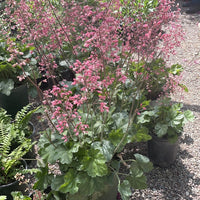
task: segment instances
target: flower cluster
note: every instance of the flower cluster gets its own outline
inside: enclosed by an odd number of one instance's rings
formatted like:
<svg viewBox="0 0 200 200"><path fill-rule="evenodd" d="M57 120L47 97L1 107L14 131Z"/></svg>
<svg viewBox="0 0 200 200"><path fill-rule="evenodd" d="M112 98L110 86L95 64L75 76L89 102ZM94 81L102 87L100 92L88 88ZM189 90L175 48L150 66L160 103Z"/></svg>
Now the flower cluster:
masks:
<svg viewBox="0 0 200 200"><path fill-rule="evenodd" d="M85 1L80 2L76 1L61 1L56 3L51 1L38 0L34 0L30 2L25 0L18 2L14 0L8 0L5 15L11 17L3 19L13 24L12 28L17 28L16 36L21 42L25 43L29 46L34 46L37 54L36 58L40 66L40 70L45 71L46 77L54 77L54 72L58 67L57 58L66 63L68 67L72 69L76 75L76 77L71 85L80 89L76 92L71 91L67 84L61 84L53 87L52 91L46 91L44 95L44 102L51 107L52 115L52 120L56 121L56 129L64 135L66 141L67 139L65 131L67 128L77 136L82 132L86 132L90 126L87 121L83 121L79 112L81 107L86 107L88 116L92 116L91 112L91 108L96 107L94 113L102 115L106 112L116 103L117 99L116 94L120 84L121 89L129 77L128 72L134 61L137 64L144 61L149 63L158 56L168 57L173 51L174 47L179 45L182 38L180 27L177 23L179 10L172 12L171 9L172 2L168 0L160 0L155 8L146 15L142 4L137 5L128 3L125 1L113 0L109 2L96 1L96 4L90 4ZM128 6L132 9L129 14L121 12ZM147 80L149 79L149 74L141 72L142 77ZM12 48L11 58L16 57L15 52ZM26 59L21 65L25 65Z"/></svg>

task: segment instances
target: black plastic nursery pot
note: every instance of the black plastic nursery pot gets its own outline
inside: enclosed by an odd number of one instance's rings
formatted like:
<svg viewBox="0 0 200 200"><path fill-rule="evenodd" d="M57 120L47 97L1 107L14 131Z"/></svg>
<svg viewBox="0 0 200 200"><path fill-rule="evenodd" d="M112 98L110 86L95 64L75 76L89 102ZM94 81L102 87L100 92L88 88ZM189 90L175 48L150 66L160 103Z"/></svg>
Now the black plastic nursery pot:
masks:
<svg viewBox="0 0 200 200"><path fill-rule="evenodd" d="M59 84L59 82L64 80L72 82L75 77L75 75L73 71L69 69L65 69L67 70L63 70L59 72L59 73L58 75L57 73L55 78L48 78L44 76L40 78L39 78L36 80L37 84L42 91L49 90L47 89L52 89L54 85L55 85Z"/></svg>
<svg viewBox="0 0 200 200"><path fill-rule="evenodd" d="M0 107L4 108L7 112L9 114L14 118L17 112L22 109L22 108L28 104L29 104L28 94L28 90L26 85L22 85L18 87L17 87L12 90L10 95L8 96L4 94L0 93Z"/></svg>
<svg viewBox="0 0 200 200"><path fill-rule="evenodd" d="M172 164L173 164L176 158L177 154L178 145L178 141L174 142L176 143L171 143L167 140L169 139L162 138L158 138L157 136L152 135L152 140L149 140L148 143L148 155L153 164L163 168L168 167Z"/></svg>
<svg viewBox="0 0 200 200"><path fill-rule="evenodd" d="M13 182L5 185L0 185L0 195L5 195L7 198L7 200L13 200L13 198L11 194L11 192L16 191L20 191L23 193L21 194L27 195L30 193L26 191L27 186L24 184L19 184L19 183L17 180ZM27 168L27 164L25 160L22 160L23 165L26 170Z"/></svg>

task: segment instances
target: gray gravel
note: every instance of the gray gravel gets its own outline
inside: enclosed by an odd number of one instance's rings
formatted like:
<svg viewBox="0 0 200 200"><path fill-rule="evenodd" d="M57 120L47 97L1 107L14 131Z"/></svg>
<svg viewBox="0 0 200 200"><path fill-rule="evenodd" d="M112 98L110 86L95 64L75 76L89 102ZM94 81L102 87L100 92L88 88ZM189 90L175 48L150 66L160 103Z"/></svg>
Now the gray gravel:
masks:
<svg viewBox="0 0 200 200"><path fill-rule="evenodd" d="M185 15L183 8L182 9L181 23L185 32L185 41L183 41L181 47L177 49L177 54L171 58L170 62L182 64L185 71L183 75L183 82L188 88L190 92L181 94L178 92L173 97L174 101L184 103L184 109L189 109L193 111L196 118L194 122L186 124L183 134L180 139L178 155L174 164L169 168L163 169L156 167L147 175L148 181L148 188L144 190L134 190L131 199L132 200L200 200L200 52L200 30L197 25L200 21L200 14ZM146 152L146 148L144 143L142 152Z"/></svg>

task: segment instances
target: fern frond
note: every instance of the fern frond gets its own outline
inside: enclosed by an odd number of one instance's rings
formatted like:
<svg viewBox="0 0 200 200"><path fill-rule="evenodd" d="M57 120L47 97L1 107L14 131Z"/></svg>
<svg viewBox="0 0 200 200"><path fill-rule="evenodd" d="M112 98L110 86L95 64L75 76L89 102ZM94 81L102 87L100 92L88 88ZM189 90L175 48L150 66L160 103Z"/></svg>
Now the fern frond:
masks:
<svg viewBox="0 0 200 200"><path fill-rule="evenodd" d="M28 121L29 121L31 116L29 115L28 114L31 108L31 104L29 104L25 106L19 111L18 111L15 117L15 124L17 128L21 128L19 127L24 126L23 124L23 120L25 124L27 127ZM25 117L27 120L27 124L26 121L24 119Z"/></svg>
<svg viewBox="0 0 200 200"><path fill-rule="evenodd" d="M0 121L4 121L4 123L10 123L12 119L11 116L12 115L7 114L7 111L2 108L0 108Z"/></svg>
<svg viewBox="0 0 200 200"><path fill-rule="evenodd" d="M10 127L6 126L6 123L5 125L3 120L1 121L0 122L0 152L2 156L3 157L7 157L8 153L9 154L12 138L12 134L14 130L13 131L13 126Z"/></svg>
<svg viewBox="0 0 200 200"><path fill-rule="evenodd" d="M41 169L35 168L31 168L33 169L27 169L19 170L18 172L22 174L31 174L31 175L36 173L41 171L39 170Z"/></svg>
<svg viewBox="0 0 200 200"><path fill-rule="evenodd" d="M28 105L24 107L19 111L18 111L16 115L14 124L15 124L16 129L24 129L28 124L34 112L35 113L39 108L40 107L34 108L36 109L31 110L32 104L28 104Z"/></svg>
<svg viewBox="0 0 200 200"><path fill-rule="evenodd" d="M21 144L9 154L8 155L8 156L4 162L5 173L7 174L9 170L17 164L18 164L18 161L31 149L33 144L31 143L31 139L25 139L25 141Z"/></svg>

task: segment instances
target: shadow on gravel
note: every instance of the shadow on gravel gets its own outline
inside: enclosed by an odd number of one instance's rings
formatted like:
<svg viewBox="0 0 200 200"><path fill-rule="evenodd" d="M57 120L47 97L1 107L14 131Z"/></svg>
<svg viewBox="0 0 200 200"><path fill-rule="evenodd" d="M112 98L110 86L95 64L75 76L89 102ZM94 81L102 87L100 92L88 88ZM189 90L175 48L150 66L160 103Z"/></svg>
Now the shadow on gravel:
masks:
<svg viewBox="0 0 200 200"><path fill-rule="evenodd" d="M190 110L194 112L200 112L200 105L195 105L187 104L183 103L183 105L182 110L185 111L186 110ZM182 103L180 102L176 101L172 101L172 103Z"/></svg>
<svg viewBox="0 0 200 200"><path fill-rule="evenodd" d="M187 104L183 104L183 108L181 109L185 110L189 110L188 109L195 112L200 112L200 105L195 105Z"/></svg>
<svg viewBox="0 0 200 200"><path fill-rule="evenodd" d="M194 143L194 141L192 137L188 134L186 134L180 138L180 142L185 144L190 145Z"/></svg>
<svg viewBox="0 0 200 200"><path fill-rule="evenodd" d="M182 14L184 14L188 16L187 19L191 20L194 24L194 22L199 22L200 14L200 12L199 11L195 13L189 14L186 13L186 10L190 7L185 7L181 6L187 1L180 0L176 0L176 4L179 4L180 12ZM174 10L176 9L171 9Z"/></svg>

